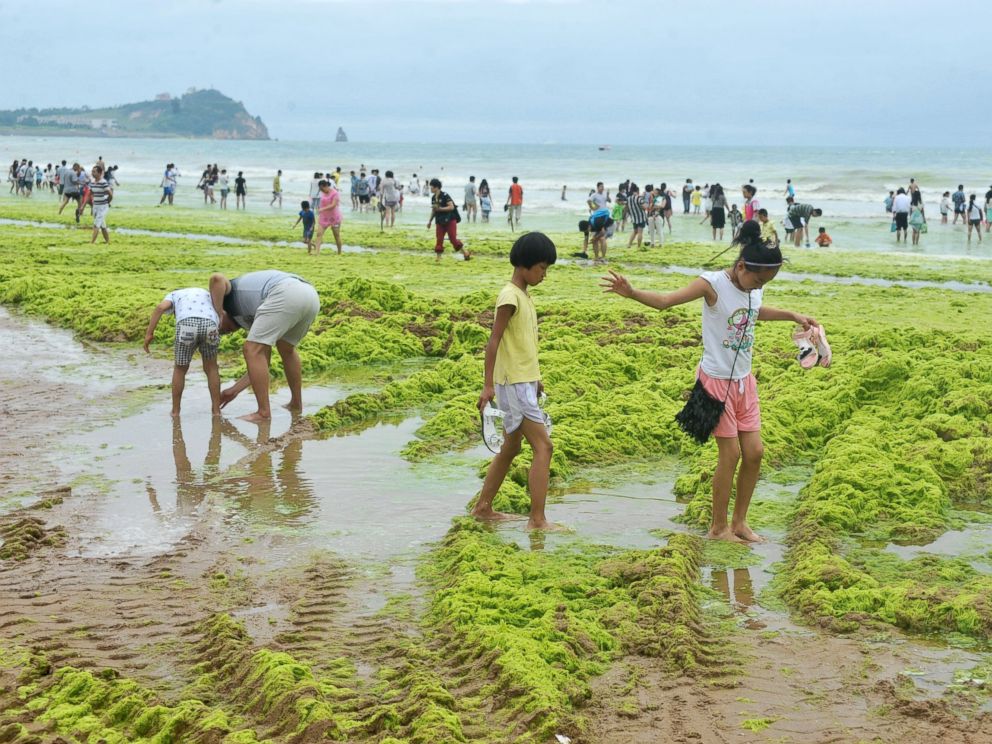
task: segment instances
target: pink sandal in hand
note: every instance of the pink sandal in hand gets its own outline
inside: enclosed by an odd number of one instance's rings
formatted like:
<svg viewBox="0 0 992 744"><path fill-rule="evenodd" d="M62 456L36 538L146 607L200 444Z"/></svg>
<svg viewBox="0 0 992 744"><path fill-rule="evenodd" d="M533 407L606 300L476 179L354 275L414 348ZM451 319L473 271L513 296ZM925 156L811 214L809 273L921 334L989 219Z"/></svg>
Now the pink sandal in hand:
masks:
<svg viewBox="0 0 992 744"><path fill-rule="evenodd" d="M813 329L808 329L804 330L800 325L792 334L792 339L799 349L799 353L797 359L803 369L810 369L818 363L818 355L814 340Z"/></svg>
<svg viewBox="0 0 992 744"><path fill-rule="evenodd" d="M831 348L827 340L823 325L812 327L812 340L816 347L819 356L818 363L822 367L826 368L830 366L832 361L832 353Z"/></svg>

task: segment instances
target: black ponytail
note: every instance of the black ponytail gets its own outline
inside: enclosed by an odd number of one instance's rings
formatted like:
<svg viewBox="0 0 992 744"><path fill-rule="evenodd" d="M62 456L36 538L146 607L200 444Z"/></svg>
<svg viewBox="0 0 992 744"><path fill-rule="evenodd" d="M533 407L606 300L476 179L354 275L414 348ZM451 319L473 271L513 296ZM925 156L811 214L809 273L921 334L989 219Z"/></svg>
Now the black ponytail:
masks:
<svg viewBox="0 0 992 744"><path fill-rule="evenodd" d="M739 246L740 250L737 261L743 261L747 270L758 271L779 267L783 264L783 258L779 244L766 241L762 238L760 224L755 220L749 220L743 224L732 244Z"/></svg>

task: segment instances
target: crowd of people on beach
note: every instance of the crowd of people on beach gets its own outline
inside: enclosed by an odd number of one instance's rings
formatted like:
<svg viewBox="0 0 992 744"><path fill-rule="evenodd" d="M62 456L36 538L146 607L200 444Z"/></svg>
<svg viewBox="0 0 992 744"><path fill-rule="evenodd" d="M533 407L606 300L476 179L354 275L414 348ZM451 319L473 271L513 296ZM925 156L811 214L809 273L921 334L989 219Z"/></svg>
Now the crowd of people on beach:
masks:
<svg viewBox="0 0 992 744"><path fill-rule="evenodd" d="M780 220L776 223L758 197L753 180L741 186L739 199L733 199L719 182L699 184L690 178L675 188L664 181L643 186L628 178L611 190L599 181L585 199L588 212L577 224L583 239L582 250L572 254L577 258L606 261L609 241L619 233L626 233L626 247L642 250L663 247L666 233L672 235L672 216L680 199L683 217L698 217L699 224L709 225L712 241L733 240L746 220L757 220L766 239L782 240L797 247L829 247L835 240L821 224L811 236L811 221L824 215L821 208L798 200L792 178L785 181ZM446 241L466 259L472 258L457 230L460 221L490 223L496 198L488 179L471 175L454 197L438 178L422 178L413 172L406 183L392 171L361 165L345 174L342 167L314 172L307 199L301 201L295 226L302 223L302 239L309 253L319 255L326 230L330 227L339 254L342 250L343 203L350 202L352 213L378 213L381 232L395 226L409 196L426 197L430 204L428 227L435 230L434 252L440 261ZM108 188L105 204L93 204L93 172L76 163L41 164L27 158L15 159L8 170L10 193L27 198L40 191L59 195L61 212L72 200L77 223L87 207L109 207L117 182L117 165L107 166L99 156L96 163ZM912 177L908 185L889 192L883 203L897 242L917 245L929 229L922 190ZM955 191L944 191L938 206L942 224L966 224L968 242L992 227L992 185L982 197L959 184ZM229 192L235 191L235 210L245 210L249 187L243 170L232 177L226 168L209 163L203 167L196 188L201 191L204 205L227 209ZM510 231L521 228L525 189L516 175L507 186L503 209ZM167 163L161 173L159 206L174 205L181 174L175 163ZM283 171L278 168L272 178L270 208L283 207ZM102 209L96 234L106 234L106 209ZM567 185L562 187L561 199L567 201Z"/></svg>
<svg viewBox="0 0 992 744"><path fill-rule="evenodd" d="M896 234L896 241L905 243L908 239L907 232L912 229L912 245L918 245L922 234L928 233L928 223L926 217L924 200L918 184L912 177L907 187L901 187L894 191L890 191L884 202L884 208L892 217L890 230ZM967 240L971 243L973 231L978 242L982 242L982 229L988 232L992 224L992 184L985 193L983 202L979 202L977 193L966 194L964 184L959 184L953 194L949 190L943 192L939 205L941 224L948 224L950 215L953 211L953 220L950 224L957 224L959 219L967 226Z"/></svg>
<svg viewBox="0 0 992 744"><path fill-rule="evenodd" d="M66 159L55 165L48 163L44 169L25 158L19 162L15 159L10 167L8 178L11 182L10 193L30 198L34 190L47 190L58 197L61 202L57 213L62 214L69 202L74 202L74 215L77 225L88 206L93 219L91 243L101 234L106 244L110 242L107 218L115 187L119 184L116 178L117 165L107 167L101 155L88 172L77 162L68 165Z"/></svg>

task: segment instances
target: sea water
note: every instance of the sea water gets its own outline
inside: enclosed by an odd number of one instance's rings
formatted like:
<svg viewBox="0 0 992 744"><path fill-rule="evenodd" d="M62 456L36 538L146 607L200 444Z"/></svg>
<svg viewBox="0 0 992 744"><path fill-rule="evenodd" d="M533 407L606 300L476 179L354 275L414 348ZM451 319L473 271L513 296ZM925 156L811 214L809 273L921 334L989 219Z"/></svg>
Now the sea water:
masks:
<svg viewBox="0 0 992 744"><path fill-rule="evenodd" d="M740 186L753 180L759 199L778 226L784 214L786 178L792 180L798 200L824 209L824 217L814 220L813 228L824 226L840 248L992 257L992 242L968 242L964 228L940 225L939 202L943 191L955 191L959 182L982 203L992 181L992 156L966 149L657 146L369 143L33 137L0 137L0 155L7 163L25 157L41 164L78 161L88 168L101 155L106 163L120 165L117 175L123 190L153 202L167 162L175 162L181 174L176 203L193 206L204 201L195 186L206 163L214 163L227 170L232 183L239 170L247 179L249 210L268 210L273 176L281 168L284 205L293 208L308 195L312 173L366 169L392 170L401 184L438 177L458 202L469 176L488 180L494 195L494 223L502 225L502 207L512 176L517 176L524 189L524 229L571 230L588 212L585 199L599 180L612 192L627 178L640 185L666 183L675 193L676 240L708 240L710 228L682 215L681 189L687 178L699 185L721 182L731 203L743 204ZM896 246L882 202L889 191L907 186L913 177L922 189L930 228L918 247ZM427 197L408 197L404 221L427 221Z"/></svg>

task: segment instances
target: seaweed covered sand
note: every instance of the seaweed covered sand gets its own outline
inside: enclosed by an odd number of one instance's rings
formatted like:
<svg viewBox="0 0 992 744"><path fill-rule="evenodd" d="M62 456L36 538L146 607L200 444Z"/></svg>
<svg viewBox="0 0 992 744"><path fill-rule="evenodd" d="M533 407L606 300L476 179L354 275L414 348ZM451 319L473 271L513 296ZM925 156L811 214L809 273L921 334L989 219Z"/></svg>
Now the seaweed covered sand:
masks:
<svg viewBox="0 0 992 744"><path fill-rule="evenodd" d="M981 554L897 553L894 549L988 522L988 432L992 377L986 331L964 326L992 301L986 293L778 280L770 290L780 305L802 307L828 327L837 362L828 370L800 371L785 327L760 326L756 372L761 382L768 483L804 481L787 498L756 498L754 516L788 546L759 602L790 628L784 609L817 634L760 628L707 587L700 577L753 562L747 553L715 554L697 536L708 518L709 484L716 452L684 439L672 425L699 353L696 307L655 315L600 296L588 266L558 265L535 295L542 323L541 360L555 424L552 476L564 504L578 484L614 486L665 457L678 463L675 491L685 500L680 532L667 531L652 549L603 544L579 535L529 548L460 516L438 527L439 543L418 557L419 579L372 613L349 612L356 591L375 578L350 555L301 547L298 559L275 565L265 559L267 549L295 541L293 528L269 536L232 521L225 482L237 469L208 478L192 535L154 556L122 560L87 557L73 528L72 494L38 501L1 517L0 585L5 597L0 640L0 740L147 741L550 741L556 733L581 741L626 741L642 732L665 730L672 739L724 740L738 731L754 739L816 741L838 736L895 738L913 730L964 741L982 726L982 664L935 692L914 686L883 638L934 639L980 656L992 630L992 581ZM244 245L152 235L116 235L110 250L91 247L83 233L20 225L0 226L0 301L99 342L134 343L141 337L149 309L171 288L204 283L209 274L276 266L305 275L320 291L323 311L300 350L310 383L348 379L358 367L382 369L365 391L348 395L242 461L317 435L351 436L381 421L417 414L423 421L401 451L407 461L428 466L452 450L465 450L465 468L485 467L473 450L481 360L495 290L505 278L507 241L494 230L472 238L480 261L434 266L422 237L355 228L347 242L375 246L378 252L309 258L298 248L251 243L285 235L272 220L237 221L189 209L169 214L169 228L242 238ZM983 265L837 254L796 259L792 270L900 279L989 278ZM661 264L699 265L712 246L675 245L654 253L615 253L638 284L665 290L686 281ZM804 701L799 691L848 672L821 673L864 656L867 643L873 662L843 689L831 686L819 703ZM758 676L771 676L782 699L847 715L816 723L761 695ZM521 513L527 503L522 467L507 480L496 506ZM166 226L153 210L121 210L117 223L154 231ZM4 216L48 218L36 205L4 203ZM225 341L225 372L239 372L238 338ZM172 330L163 323L156 340L164 357ZM258 608L273 607L266 623L249 622ZM805 656L821 678L796 671ZM556 236L565 254L572 236Z"/></svg>

